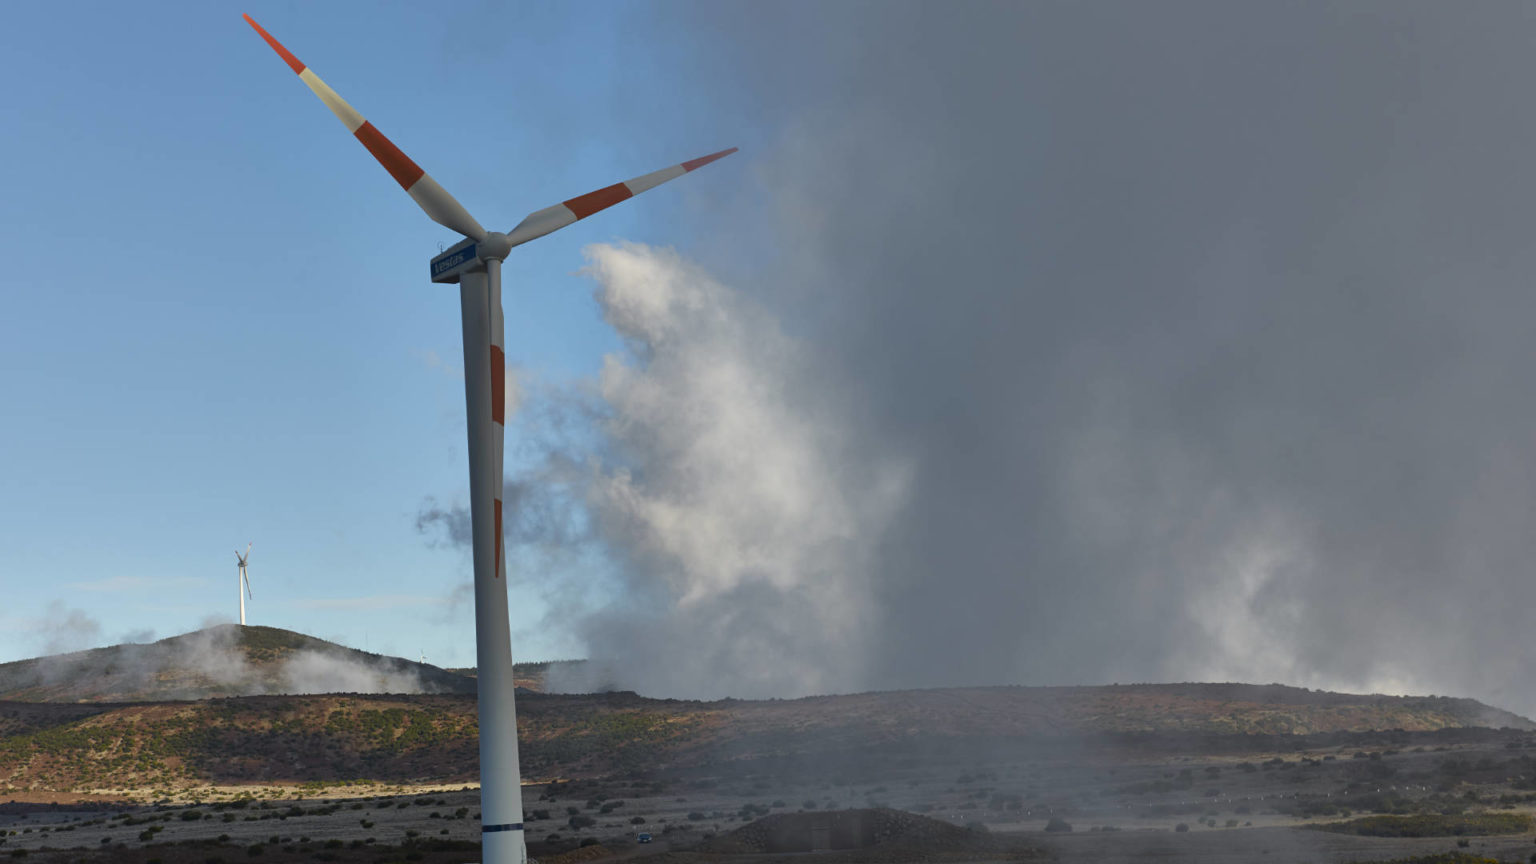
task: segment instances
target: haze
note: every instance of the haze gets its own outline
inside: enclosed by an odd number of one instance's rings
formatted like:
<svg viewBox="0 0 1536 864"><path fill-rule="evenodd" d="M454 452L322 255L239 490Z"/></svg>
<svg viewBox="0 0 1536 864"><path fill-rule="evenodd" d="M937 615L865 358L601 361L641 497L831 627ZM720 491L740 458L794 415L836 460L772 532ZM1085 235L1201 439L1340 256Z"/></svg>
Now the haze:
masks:
<svg viewBox="0 0 1536 864"><path fill-rule="evenodd" d="M511 481L524 502L521 542L568 555L574 535L612 556L619 591L595 609L550 566L527 579L572 603L580 631L620 684L659 694L756 696L963 683L1239 680L1402 692L1457 692L1531 712L1531 663L1521 635L1532 599L1530 319L1532 200L1531 22L1512 6L1166 3L822 7L808 36L808 9L691 9L712 50L736 59L736 98L786 120L754 164L774 208L759 241L718 237L703 269L664 250L610 244L588 250L603 312L631 350L612 358L588 391L538 394L524 410L524 430L537 431L574 398L598 417L599 441L551 436L548 466ZM554 487L571 509L538 500Z"/></svg>
<svg viewBox="0 0 1536 864"><path fill-rule="evenodd" d="M591 656L605 683L655 696L766 696L964 684L1227 680L1474 697L1527 715L1536 710L1527 621L1533 601L1533 309L1536 22L1522 5L1134 3L665 4L633 17L618 57L688 106L687 133L735 136L639 162L513 204L453 185L454 148L421 160L473 209L510 216L712 148L741 145L740 167L696 178L709 204L672 223L631 215L585 236L586 279L606 333L566 339L595 359L554 373L536 353L518 352L508 447L512 591L522 643ZM429 472L392 466L409 448L364 453L391 481L366 490L420 557L437 563L394 574L445 632L466 623L462 442L440 444ZM359 46L325 56L328 35L252 10L406 149L447 130L386 122L391 86L343 68ZM108 609L29 588L36 602L8 614L101 636ZM249 58L308 122L304 135L343 137L256 43ZM320 203L365 187L398 196L357 151L357 176L303 191ZM267 313L302 329L338 310L270 300ZM296 503L324 531L384 516ZM436 235L398 200L390 216L415 234L422 263ZM443 375L441 404L410 402L411 414L462 412L452 375ZM34 478L4 493L5 513L23 514L46 484ZM260 508L320 493L308 487L268 490ZM37 576L30 556L6 565L6 587ZM569 247L550 246L550 274L579 267ZM258 537L251 573L259 593L264 552L282 541ZM543 159L559 152L557 129L532 134ZM291 377L319 376L332 357L306 357ZM353 353L342 384L373 374ZM32 369L19 354L0 355L18 380ZM180 362L212 363L211 341ZM229 40L253 41L232 13ZM298 253L264 242L262 259ZM352 590L386 592L352 573ZM34 289L12 276L6 298ZM346 220L373 206L348 202Z"/></svg>

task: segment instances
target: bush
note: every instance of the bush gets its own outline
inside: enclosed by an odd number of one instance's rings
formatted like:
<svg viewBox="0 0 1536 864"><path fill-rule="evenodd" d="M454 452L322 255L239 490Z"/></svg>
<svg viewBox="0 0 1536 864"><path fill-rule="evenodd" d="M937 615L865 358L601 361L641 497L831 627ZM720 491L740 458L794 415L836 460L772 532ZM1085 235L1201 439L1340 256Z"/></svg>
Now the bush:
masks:
<svg viewBox="0 0 1536 864"><path fill-rule="evenodd" d="M1052 817L1048 822L1044 830L1053 833L1068 833L1073 830L1071 825L1059 817Z"/></svg>
<svg viewBox="0 0 1536 864"><path fill-rule="evenodd" d="M1189 826L1185 823L1178 823L1175 827L1175 831L1181 833L1189 831Z"/></svg>
<svg viewBox="0 0 1536 864"><path fill-rule="evenodd" d="M1410 816L1383 815L1358 818L1347 822L1338 822L1306 826L1313 829L1338 833L1385 837L1425 837L1524 833L1532 828L1532 818L1526 814L1503 814L1484 813L1463 815L1439 815L1421 814Z"/></svg>

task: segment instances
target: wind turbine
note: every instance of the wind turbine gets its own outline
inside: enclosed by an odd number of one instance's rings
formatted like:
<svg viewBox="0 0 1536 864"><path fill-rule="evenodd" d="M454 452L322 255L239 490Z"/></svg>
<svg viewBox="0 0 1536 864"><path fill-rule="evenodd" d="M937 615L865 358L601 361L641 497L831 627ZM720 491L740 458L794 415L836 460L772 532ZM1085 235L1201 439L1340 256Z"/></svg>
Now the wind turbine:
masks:
<svg viewBox="0 0 1536 864"><path fill-rule="evenodd" d="M248 559L253 543L248 543L248 547L244 555L236 549L238 578L237 585L237 591L240 603L240 626L246 626L246 612L245 605L247 597L250 593L247 566Z"/></svg>
<svg viewBox="0 0 1536 864"><path fill-rule="evenodd" d="M508 233L488 231L452 196L247 14L248 22L431 219L466 238L430 260L430 281L460 285L466 396L475 595L482 815L482 859L485 864L520 864L526 860L516 730L513 672L504 573L502 478L505 407L504 323L501 300L501 264L510 250L737 151L731 148L617 183L531 213Z"/></svg>

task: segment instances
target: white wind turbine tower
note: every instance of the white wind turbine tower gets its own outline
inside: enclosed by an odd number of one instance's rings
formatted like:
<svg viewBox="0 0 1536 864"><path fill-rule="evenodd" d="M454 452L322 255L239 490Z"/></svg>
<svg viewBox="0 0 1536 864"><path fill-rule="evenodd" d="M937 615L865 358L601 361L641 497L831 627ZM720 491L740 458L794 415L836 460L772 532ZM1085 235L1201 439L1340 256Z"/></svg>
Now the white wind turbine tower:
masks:
<svg viewBox="0 0 1536 864"><path fill-rule="evenodd" d="M240 605L240 626L246 626L246 600L250 592L247 567L248 558L253 544L248 542L248 548L243 555L238 549L234 551L237 556L237 570L238 574L237 589Z"/></svg>
<svg viewBox="0 0 1536 864"><path fill-rule="evenodd" d="M485 864L520 864L526 860L506 587L501 498L505 404L504 326L501 299L501 264L512 248L543 236L736 151L731 148L603 188L531 213L508 233L487 231L464 207L248 15L244 18L374 157L430 218L466 237L430 261L430 279L435 283L459 283L464 351L475 597L482 804L482 859Z"/></svg>

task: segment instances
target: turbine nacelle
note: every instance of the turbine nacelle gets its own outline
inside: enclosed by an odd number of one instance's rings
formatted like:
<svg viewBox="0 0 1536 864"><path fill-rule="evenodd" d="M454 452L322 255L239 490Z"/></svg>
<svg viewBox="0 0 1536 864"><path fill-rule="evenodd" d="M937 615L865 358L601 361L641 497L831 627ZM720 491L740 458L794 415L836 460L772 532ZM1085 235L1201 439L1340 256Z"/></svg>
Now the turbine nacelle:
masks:
<svg viewBox="0 0 1536 864"><path fill-rule="evenodd" d="M499 232L488 232L484 240L466 238L433 258L430 263L431 281L439 283L458 283L462 274L483 268L487 260L503 260L515 245L510 235Z"/></svg>

